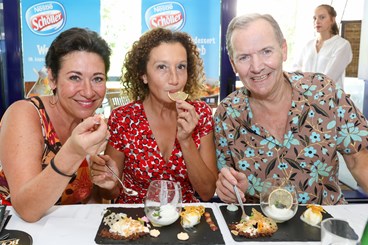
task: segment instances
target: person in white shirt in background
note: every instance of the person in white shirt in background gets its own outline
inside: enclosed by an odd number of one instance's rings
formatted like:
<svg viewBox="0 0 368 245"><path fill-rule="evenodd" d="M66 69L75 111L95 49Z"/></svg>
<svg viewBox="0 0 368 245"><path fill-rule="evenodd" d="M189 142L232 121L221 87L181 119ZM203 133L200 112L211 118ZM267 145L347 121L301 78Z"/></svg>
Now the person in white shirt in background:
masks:
<svg viewBox="0 0 368 245"><path fill-rule="evenodd" d="M294 70L299 70L305 72L315 72L322 73L330 77L338 85L344 89L343 82L345 75L345 70L352 60L352 50L349 41L339 36L339 30L335 20L337 15L335 10L331 5L322 4L317 7L313 17L314 23L314 27L317 33L316 38L309 41L303 49L299 57L296 61L293 67Z"/></svg>

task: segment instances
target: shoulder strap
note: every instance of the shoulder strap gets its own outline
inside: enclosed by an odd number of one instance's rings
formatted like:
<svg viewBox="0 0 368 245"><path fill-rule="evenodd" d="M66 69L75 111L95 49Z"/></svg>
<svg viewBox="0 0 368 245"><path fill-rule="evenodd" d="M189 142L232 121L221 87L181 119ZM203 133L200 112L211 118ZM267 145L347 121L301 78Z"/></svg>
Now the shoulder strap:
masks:
<svg viewBox="0 0 368 245"><path fill-rule="evenodd" d="M31 97L27 99L26 100L30 102L35 108L39 116L42 130L42 134L45 140L46 137L45 128L45 127L40 110L44 110L46 115L47 115L42 101L38 96L34 96L36 97Z"/></svg>

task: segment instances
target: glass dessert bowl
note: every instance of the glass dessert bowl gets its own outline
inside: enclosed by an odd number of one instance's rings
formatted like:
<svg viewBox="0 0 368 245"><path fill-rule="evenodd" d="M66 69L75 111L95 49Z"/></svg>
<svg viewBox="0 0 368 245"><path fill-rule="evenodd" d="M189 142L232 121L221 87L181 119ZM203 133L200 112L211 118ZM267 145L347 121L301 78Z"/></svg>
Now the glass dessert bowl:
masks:
<svg viewBox="0 0 368 245"><path fill-rule="evenodd" d="M291 219L297 211L298 207L297 194L294 186L290 181L286 179L276 178L269 178L264 181L262 190L260 194L260 205L263 212L267 217L271 218L278 223L281 223Z"/></svg>
<svg viewBox="0 0 368 245"><path fill-rule="evenodd" d="M150 183L144 203L144 210L147 217L149 219L153 226L158 227L165 226L169 225L173 223L179 218L182 207L182 195L181 188L179 184L171 181L163 180L155 180Z"/></svg>

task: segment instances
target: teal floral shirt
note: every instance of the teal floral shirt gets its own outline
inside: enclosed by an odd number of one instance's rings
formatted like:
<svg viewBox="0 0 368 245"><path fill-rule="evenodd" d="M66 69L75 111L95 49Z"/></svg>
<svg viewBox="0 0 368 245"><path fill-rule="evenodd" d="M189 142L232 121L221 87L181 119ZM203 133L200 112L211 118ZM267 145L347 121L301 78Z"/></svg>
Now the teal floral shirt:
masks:
<svg viewBox="0 0 368 245"><path fill-rule="evenodd" d="M271 177L278 177L292 180L296 187L299 203L312 203L326 205L345 204L346 202L339 186L338 174L339 168L337 151L343 154L353 154L367 147L368 143L367 121L360 111L355 107L351 99L340 89L336 89L332 81L323 74L315 73L285 73L292 86L292 100L288 116L288 123L284 140L280 142L260 125L252 123L252 113L249 103L249 97L248 92L244 87L232 93L221 102L215 113L215 137L218 169L230 166L246 174L249 182L249 186L246 195L249 200L257 201L265 179Z"/></svg>

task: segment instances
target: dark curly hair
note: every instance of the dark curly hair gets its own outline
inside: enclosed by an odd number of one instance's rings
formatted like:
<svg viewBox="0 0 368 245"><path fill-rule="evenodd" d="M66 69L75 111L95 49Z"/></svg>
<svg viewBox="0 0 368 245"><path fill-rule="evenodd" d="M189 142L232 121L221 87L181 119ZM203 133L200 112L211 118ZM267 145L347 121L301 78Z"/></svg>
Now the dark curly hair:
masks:
<svg viewBox="0 0 368 245"><path fill-rule="evenodd" d="M50 46L46 55L45 61L46 67L51 69L53 77L57 78L59 71L61 67L62 58L66 55L75 51L84 51L94 53L98 55L103 59L105 66L105 72L106 76L110 67L110 60L111 50L105 40L99 36L97 32L92 31L88 29L80 28L75 27L64 31L57 36L53 41Z"/></svg>
<svg viewBox="0 0 368 245"><path fill-rule="evenodd" d="M184 32L174 31L162 28L155 28L144 33L139 39L140 40L134 42L130 51L126 54L124 64L122 68L122 74L121 81L123 89L123 94L127 94L131 100L144 100L149 93L148 85L143 83L142 76L147 73L147 64L150 57L151 50L163 43L180 43L185 48L187 55L187 61L188 65L187 69L188 73L188 79L183 92L189 93L189 100L194 100L200 97L204 87L205 76L203 66L203 62L201 58L197 47L193 41L190 35Z"/></svg>

